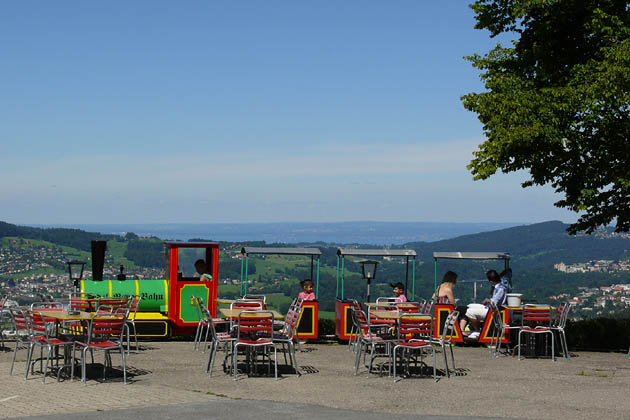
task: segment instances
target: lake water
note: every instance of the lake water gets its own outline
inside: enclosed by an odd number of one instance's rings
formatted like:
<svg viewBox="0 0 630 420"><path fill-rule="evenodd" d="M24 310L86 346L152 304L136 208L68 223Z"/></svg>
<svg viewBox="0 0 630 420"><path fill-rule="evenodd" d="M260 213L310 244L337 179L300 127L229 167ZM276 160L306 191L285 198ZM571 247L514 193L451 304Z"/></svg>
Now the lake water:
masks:
<svg viewBox="0 0 630 420"><path fill-rule="evenodd" d="M360 222L318 223L250 223L200 224L89 224L55 225L35 225L39 227L64 227L111 234L124 234L130 231L141 236L153 236L166 240L187 240L195 238L216 241L238 242L247 241L264 241L268 243L307 243L320 242L340 244L353 244L398 245L413 242L431 242L463 235L502 229L524 223L445 223L423 222Z"/></svg>

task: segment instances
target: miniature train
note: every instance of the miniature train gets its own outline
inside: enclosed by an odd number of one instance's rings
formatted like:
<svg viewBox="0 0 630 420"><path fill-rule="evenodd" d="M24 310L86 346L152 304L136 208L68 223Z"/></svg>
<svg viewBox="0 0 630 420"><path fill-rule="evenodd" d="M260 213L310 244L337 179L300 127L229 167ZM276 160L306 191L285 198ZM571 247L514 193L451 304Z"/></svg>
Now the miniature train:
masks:
<svg viewBox="0 0 630 420"><path fill-rule="evenodd" d="M203 298L213 317L217 317L217 290L219 255L219 244L200 242L191 243L173 242L165 242L165 259L167 279L119 280L99 280L103 273L95 273L93 280L80 280L80 293L84 296L91 295L99 297L119 297L127 295L138 295L142 297L136 316L137 331L139 337L169 338L173 336L184 336L192 334L197 326L199 317L192 296ZM206 250L204 259L213 280L206 277L183 277L179 269L179 251L186 248L194 248ZM93 247L93 265L103 267L104 251L96 256Z"/></svg>

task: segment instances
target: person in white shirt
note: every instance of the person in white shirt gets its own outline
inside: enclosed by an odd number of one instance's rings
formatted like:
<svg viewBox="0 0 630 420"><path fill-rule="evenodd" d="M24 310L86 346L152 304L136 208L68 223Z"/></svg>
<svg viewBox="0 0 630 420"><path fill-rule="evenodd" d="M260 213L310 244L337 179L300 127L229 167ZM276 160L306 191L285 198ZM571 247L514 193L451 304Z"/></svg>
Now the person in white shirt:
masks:
<svg viewBox="0 0 630 420"><path fill-rule="evenodd" d="M502 277L506 275L506 274L511 275L511 269L508 269L500 274L495 270L490 270L485 274L493 288L492 296L491 298L487 298L480 304L473 303L468 305L465 315L460 321L461 330L463 333L468 323L470 323L471 333L479 331L480 322L485 321L489 308L490 301L492 301L498 306L504 305L507 299L507 285L502 281Z"/></svg>

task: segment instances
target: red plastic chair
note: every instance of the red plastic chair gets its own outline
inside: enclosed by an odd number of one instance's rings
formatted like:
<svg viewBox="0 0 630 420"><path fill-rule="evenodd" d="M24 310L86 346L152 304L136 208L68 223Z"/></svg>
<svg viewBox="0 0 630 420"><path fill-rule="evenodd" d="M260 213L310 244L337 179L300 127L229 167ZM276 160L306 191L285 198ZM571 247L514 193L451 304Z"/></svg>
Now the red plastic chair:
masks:
<svg viewBox="0 0 630 420"><path fill-rule="evenodd" d="M95 307L95 303L93 299L86 298L81 296L71 296L69 302L70 310L81 311L87 312L94 311Z"/></svg>
<svg viewBox="0 0 630 420"><path fill-rule="evenodd" d="M264 303L260 300L252 300L238 299L230 304L230 309L235 310L233 309L238 309L251 311L264 310ZM230 318L230 330L232 330L236 324L237 318Z"/></svg>
<svg viewBox="0 0 630 420"><path fill-rule="evenodd" d="M421 313L423 305L418 302L413 302L407 301L409 302L396 303L399 312L404 313Z"/></svg>
<svg viewBox="0 0 630 420"><path fill-rule="evenodd" d="M239 347L245 347L247 351L247 361L252 369L257 361L257 353L252 350L273 348L274 355L275 378L277 381L277 347L275 342L273 333L274 317L272 312L268 311L244 311L239 314L237 321L237 339L234 344L233 365L234 380L237 380L238 352ZM267 353L263 352L263 357Z"/></svg>
<svg viewBox="0 0 630 420"><path fill-rule="evenodd" d="M207 373L211 376L216 357L216 354L222 343L226 354L224 364L229 355L233 357L233 344L236 340L236 338L231 336L229 332L217 332L215 326L215 322L211 315L210 311L206 308L205 309L206 313L205 318L208 322L207 328L210 333L211 342L210 343L210 348L206 370ZM231 361L230 368L233 364Z"/></svg>
<svg viewBox="0 0 630 420"><path fill-rule="evenodd" d="M397 320L389 319L380 319L376 317L371 314L373 308L369 307L368 310L368 318L370 326L380 326L385 329L394 326ZM389 297L379 297L376 301L377 304L384 305L374 307L374 310L383 310L398 311L396 304L395 298Z"/></svg>
<svg viewBox="0 0 630 420"><path fill-rule="evenodd" d="M352 300L350 309L352 322L350 333L350 337L348 341L348 350L352 349L352 351L355 351L360 336L359 332L359 328L363 328L366 332L369 328L369 324L360 304L359 300ZM351 314L353 310L361 311L355 315Z"/></svg>
<svg viewBox="0 0 630 420"><path fill-rule="evenodd" d="M255 300L245 299L239 299L234 301L231 305L231 309L236 309L259 310L264 310L264 301L256 299Z"/></svg>
<svg viewBox="0 0 630 420"><path fill-rule="evenodd" d="M32 342L32 334L30 328L30 323L25 312L22 309L10 308L9 311L13 322L15 333L16 333L15 344L10 371L10 375L12 376L17 352L20 345L24 345L27 346L27 352L30 353ZM27 378L29 369L29 365L27 363L26 368L25 378Z"/></svg>
<svg viewBox="0 0 630 420"><path fill-rule="evenodd" d="M35 312L43 310L47 311L52 310L56 310L60 311L63 310L63 303L61 302L42 301L40 302L35 302L30 305L30 310Z"/></svg>
<svg viewBox="0 0 630 420"><path fill-rule="evenodd" d="M552 360L555 361L554 346L554 340L553 331L550 326L551 320L551 308L549 307L544 308L525 305L523 309L523 325L519 332L518 339L518 360L521 360L521 334L531 334L535 335L542 334L551 334L551 352Z"/></svg>
<svg viewBox="0 0 630 420"><path fill-rule="evenodd" d="M351 306L351 313L353 325L353 331L357 331L356 352L354 374L357 376L362 353L364 357L364 362L369 347L370 353L370 362L368 366L368 376L370 375L375 357L380 355L376 351L376 346L385 347L386 352L381 354L388 355L387 350L388 343L383 338L372 332L371 328L374 327L367 322L367 318L364 312ZM376 327L381 327L381 325L377 325Z"/></svg>
<svg viewBox="0 0 630 420"><path fill-rule="evenodd" d="M43 373L42 381L44 384L50 363L53 348L66 347L72 346L74 342L51 336L49 332L51 330L50 325L55 325L46 321L40 312L31 312L29 315L27 312L26 316L29 320L31 332L31 339L27 357L26 370L26 377L28 377L28 371L33 368L35 361L31 366L33 351L36 346L40 347L42 354L40 355L40 368ZM43 349L47 348L46 364L45 369L41 364L43 364Z"/></svg>
<svg viewBox="0 0 630 420"><path fill-rule="evenodd" d="M63 311L63 302L45 301L40 302L35 302L31 304L30 309L31 312L48 311ZM55 331L54 330L56 320L53 318L44 318L49 324L49 330L51 333Z"/></svg>
<svg viewBox="0 0 630 420"><path fill-rule="evenodd" d="M82 369L82 382L86 385L86 358L88 349L93 354L94 351L105 351L103 374L105 378L107 368L111 369L112 365L110 351L115 350L120 352L122 361L123 377L124 384L126 384L126 354L123 344L123 331L125 323L125 316L100 316L95 314L90 321L88 329L88 336L86 342L75 342L75 349L79 347L82 351L81 365ZM75 353L73 350L72 363L72 377L74 373L74 365Z"/></svg>
<svg viewBox="0 0 630 420"><path fill-rule="evenodd" d="M127 309L129 305L129 300L127 297L121 298L106 297L102 297L98 299L97 307L97 313L100 309L102 305L112 309L112 313L117 311L122 308Z"/></svg>
<svg viewBox="0 0 630 420"><path fill-rule="evenodd" d="M432 328L432 319L422 315L414 315L410 314L401 317L398 330L398 340L395 344L392 354L393 360L393 371L395 383L401 378L397 378L397 354L400 349L402 354L401 361L407 363L407 374L409 374L409 367L413 354L419 354L422 361L425 351L431 351L433 359L433 371L434 381L437 382L436 361L436 354L435 350L431 344Z"/></svg>

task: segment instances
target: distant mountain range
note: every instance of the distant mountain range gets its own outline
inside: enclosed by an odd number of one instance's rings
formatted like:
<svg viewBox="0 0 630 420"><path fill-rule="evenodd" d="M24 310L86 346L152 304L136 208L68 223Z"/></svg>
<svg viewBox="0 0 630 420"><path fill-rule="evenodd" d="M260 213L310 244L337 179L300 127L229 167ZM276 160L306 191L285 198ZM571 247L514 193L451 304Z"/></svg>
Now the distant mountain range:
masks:
<svg viewBox="0 0 630 420"><path fill-rule="evenodd" d="M496 230L518 225L520 223L445 223L423 222L382 222L358 221L356 222L322 223L239 223L215 224L83 224L61 225L31 225L32 227L47 228L66 228L106 234L124 235L129 232L142 236L153 236L161 239L184 240L199 238L225 242L264 241L268 243L312 243L316 242L342 244L400 245L406 243L423 241L430 242L476 233Z"/></svg>
<svg viewBox="0 0 630 420"><path fill-rule="evenodd" d="M630 238L607 235L582 235L570 236L566 231L569 225L558 221L550 221L524 226L517 226L498 230L467 235L429 243L424 242L404 244L405 246L413 248L421 255L431 254L436 251L490 251L507 252L511 254L513 263L525 269L543 266L549 266L559 262L572 263L601 259L614 260L630 258Z"/></svg>
<svg viewBox="0 0 630 420"><path fill-rule="evenodd" d="M574 263L600 259L616 260L630 258L630 237L620 237L608 235L568 235L566 231L568 225L558 221L551 221L541 223L503 228L453 237L457 232L489 228L495 225L478 224L355 222L324 224L325 223L226 225L88 225L91 229L87 231L74 226L72 228L19 226L0 221L0 237L13 236L25 238L45 240L56 244L70 246L87 252L90 248L90 240L137 239L136 234L163 239L201 239L235 243L252 242L288 244L307 244L325 247L346 244L358 244L363 247L375 247L387 244L417 250L420 260L431 261L433 251L446 251L509 252L512 256L512 263L525 269L552 265L559 262ZM432 241L403 241L404 237L448 237ZM243 238L238 240L226 239L233 236ZM251 235L246 235L248 225L251 229ZM342 240L324 240L327 238L341 238ZM291 238L291 241L281 241L280 238ZM131 230L135 227L145 230Z"/></svg>

